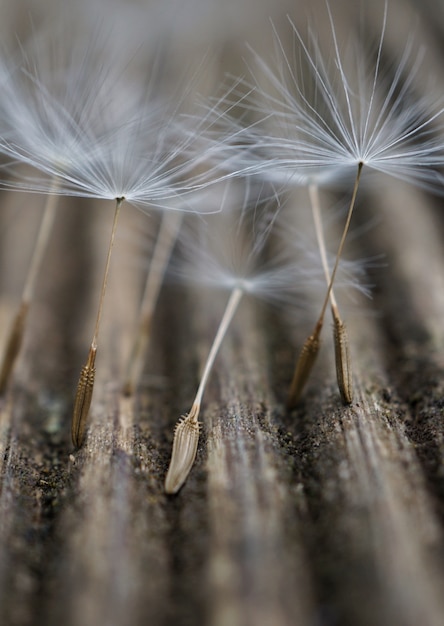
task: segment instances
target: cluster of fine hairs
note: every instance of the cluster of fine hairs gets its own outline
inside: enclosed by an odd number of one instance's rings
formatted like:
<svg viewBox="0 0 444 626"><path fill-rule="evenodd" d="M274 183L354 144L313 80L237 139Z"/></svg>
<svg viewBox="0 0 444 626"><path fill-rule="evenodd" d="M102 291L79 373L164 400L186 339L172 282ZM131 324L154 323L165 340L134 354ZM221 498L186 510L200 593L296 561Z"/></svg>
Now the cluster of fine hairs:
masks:
<svg viewBox="0 0 444 626"><path fill-rule="evenodd" d="M275 26L270 26L275 46L272 64L250 49L243 76L225 82L222 95L195 96L204 84L205 63L190 72L176 68L182 79L173 88L166 72L171 62L161 44L149 45L145 36L131 49L120 41L129 33L114 33L110 24L91 20L66 20L66 13L48 27L44 21L0 59L0 152L2 156L1 186L5 189L41 193L47 200L21 300L6 343L0 370L0 393L5 394L21 346L39 267L50 237L58 202L65 196L108 200L114 211L102 285L91 342L75 394L72 422L72 441L79 448L84 440L93 392L99 331L115 235L121 210L129 204L147 213L159 212L161 218L140 311L140 319L122 384L122 394L132 397L141 377L155 305L165 276L227 292L227 301L190 410L176 425L170 466L164 483L167 494L180 490L195 460L200 430L199 415L204 391L217 354L243 297L252 294L292 308L299 306L305 287L316 285L320 294L319 315L297 359L288 397L289 410L298 402L319 350L326 309L332 313L337 382L343 404L353 401L353 383L346 324L340 313L335 289L343 285L363 290L359 265L341 260L361 182L382 175L403 179L440 193L444 158L442 123L444 107L432 88L419 94L415 83L421 64L421 51L408 40L396 66L383 62L389 4L383 6L377 42L356 32L344 41L337 32L333 12L326 3L320 20L329 25L327 37L318 35L315 16L306 36L288 16L291 50ZM323 207L321 189L340 189L348 198L348 208L338 248L329 254L325 233L325 215L332 207ZM281 215L289 211L311 214L316 240L313 248L302 230L288 229ZM288 192L295 187L307 189L307 208L292 206ZM163 30L163 38L178 36Z"/></svg>

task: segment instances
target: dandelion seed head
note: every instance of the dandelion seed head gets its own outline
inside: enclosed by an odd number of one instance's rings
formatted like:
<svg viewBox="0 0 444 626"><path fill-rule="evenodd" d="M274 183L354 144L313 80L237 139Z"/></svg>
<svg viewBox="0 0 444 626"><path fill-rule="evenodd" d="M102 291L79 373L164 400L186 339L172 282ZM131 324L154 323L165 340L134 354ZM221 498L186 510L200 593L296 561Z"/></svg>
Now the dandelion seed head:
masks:
<svg viewBox="0 0 444 626"><path fill-rule="evenodd" d="M254 62L250 69L251 79L243 79L236 84L226 104L226 158L237 174L252 175L260 174L277 185L332 185L350 181L360 163L367 170L385 174L441 191L444 156L443 126L444 116L444 102L442 98L418 91L415 78L424 70L422 50L416 46L413 37L409 38L396 66L387 64L383 56L387 13L387 7L382 17L379 40L371 51L352 32L347 42L338 41L332 10L327 6L327 19L330 23L330 42L319 42L315 28L309 29L308 37L304 37L289 17L294 40L293 54L288 53L275 28L275 61L269 64L251 50ZM230 113L236 106L245 110L250 121L243 129Z"/></svg>
<svg viewBox="0 0 444 626"><path fill-rule="evenodd" d="M20 68L14 68L5 79L7 98L0 103L0 151L9 158L8 177L1 181L3 187L25 191L52 193L54 178L58 181L57 194L100 199L125 198L126 202L146 211L152 208L192 211L187 198L196 188L203 187L211 181L212 175L207 165L207 156L198 136L198 128L179 115L181 100L186 95L177 93L175 98L161 92L154 78L149 80L146 91L140 90L140 80L132 79L119 67L111 67L100 51L101 38L88 46L83 56L68 59L71 65L63 59L48 62L45 41L40 39L31 48L33 55L23 49ZM63 50L63 33L57 32L52 36ZM28 165L32 171L16 168L19 164Z"/></svg>

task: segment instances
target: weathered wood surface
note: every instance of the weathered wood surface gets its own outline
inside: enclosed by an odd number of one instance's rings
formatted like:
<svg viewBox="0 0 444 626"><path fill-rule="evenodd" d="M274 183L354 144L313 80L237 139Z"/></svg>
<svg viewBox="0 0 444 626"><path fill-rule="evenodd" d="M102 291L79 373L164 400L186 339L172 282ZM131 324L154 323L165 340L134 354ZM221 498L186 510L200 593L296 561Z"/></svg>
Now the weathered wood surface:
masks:
<svg viewBox="0 0 444 626"><path fill-rule="evenodd" d="M324 330L324 346L302 405L289 415L284 406L296 354L313 320L290 321L288 315L246 299L223 346L205 396L202 417L204 426L196 464L180 494L169 498L162 492L175 422L191 405L200 371L225 303L224 297L171 285L162 290L143 381L133 401L121 397L120 388L144 273L139 244L133 245L134 236L147 219L126 209L113 263L97 359L97 380L85 447L75 453L70 442L70 418L75 384L88 348L112 214L105 206L65 200L46 262L24 347L9 392L0 405L0 624L11 626L208 624L212 626L263 625L440 626L444 621L444 250L442 201L400 184L387 185L362 192L355 224L365 224L377 214L378 223L348 246L351 258L384 255L383 264L373 270L373 299L343 310L349 327L356 391L352 406L343 408L335 384L329 323ZM2 194L1 285L1 340L4 336L26 269L23 251L30 248L40 198Z"/></svg>

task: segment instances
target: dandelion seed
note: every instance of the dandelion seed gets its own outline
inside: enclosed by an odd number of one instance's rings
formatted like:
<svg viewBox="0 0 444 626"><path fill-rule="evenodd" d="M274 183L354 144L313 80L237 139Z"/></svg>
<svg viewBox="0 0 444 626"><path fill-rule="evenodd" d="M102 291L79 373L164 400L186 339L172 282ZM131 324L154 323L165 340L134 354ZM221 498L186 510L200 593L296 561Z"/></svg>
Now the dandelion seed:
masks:
<svg viewBox="0 0 444 626"><path fill-rule="evenodd" d="M200 151L195 150L199 137L178 120L181 100L167 100L157 91L140 94L140 88L109 69L103 58L96 73L98 47L94 43L88 51L92 55L91 64L86 53L82 67L88 69L87 77L79 87L84 98L84 104L71 105L66 95L72 93L72 85L67 86L58 98L47 85L38 64L26 72L35 104L21 122L20 115L10 116L20 127L20 132L14 131L13 124L3 133L0 124L0 151L17 163L31 166L33 173L17 169L11 170L12 177L1 182L3 187L19 190L61 195L114 200L115 211L95 326L86 368L97 351L99 329L116 229L123 201L147 212L154 208L179 212L194 210L188 199L196 188L204 187L211 179L211 173L206 165L207 155L200 144ZM93 382L91 378L83 399L85 373L82 369L73 418L74 443L77 447L82 443L87 410L91 401ZM33 122L36 118L40 121L34 129ZM64 74L59 66L57 76Z"/></svg>
<svg viewBox="0 0 444 626"><path fill-rule="evenodd" d="M9 69L2 66L1 75L3 97L0 103L0 151L15 160L6 170L11 178L3 184L12 188L21 187L21 181L28 175L19 170L21 164L26 163L36 166L36 162L46 163L48 171L53 169L54 173L48 175L47 188L35 190L48 193L42 218L20 303L8 337L0 370L0 394L4 393L22 344L28 312L34 296L36 283L44 256L51 236L56 214L57 197L62 191L58 172L64 172L69 178L71 166L80 148L85 165L89 157L83 144L87 135L99 118L110 106L109 90L113 81L110 72L101 71L97 73L99 52L103 41L99 36L83 47L76 38L76 46L71 46L73 33L63 30L35 33L27 45L20 47L20 55L14 56ZM30 191L34 183L31 176Z"/></svg>
<svg viewBox="0 0 444 626"><path fill-rule="evenodd" d="M171 494L176 493L184 483L194 462L198 445L199 425L198 419L201 405L202 397L217 354L239 304L243 295L242 289L236 287L232 292L228 301L217 332L210 350L192 407L187 417L176 426L171 459L165 482L165 492Z"/></svg>
<svg viewBox="0 0 444 626"><path fill-rule="evenodd" d="M197 245L195 237L189 239L187 248L189 264L183 264L183 258L179 264L183 276L184 269L188 269L188 276L195 280L220 287L229 288L230 294L225 309L206 361L196 395L189 414L177 424L175 432L171 459L165 482L165 491L169 494L176 493L184 483L191 469L195 459L197 449L199 432L199 424L198 420L203 395L217 355L238 307L245 292L252 284L237 275L228 278L226 269L221 271L218 267L215 243L225 244L231 239L226 237L227 219L223 214L211 232L214 237L206 240L207 245ZM255 255L262 247L264 242L263 233L257 237L257 247L253 246ZM235 241L239 241L241 230L237 230ZM245 208L248 199L246 194L242 204ZM211 251L212 263L209 257L204 254ZM252 258L247 251L248 265ZM187 241L186 237L181 240L183 246ZM242 245L242 252L245 253L245 249Z"/></svg>
<svg viewBox="0 0 444 626"><path fill-rule="evenodd" d="M309 187L309 193L315 226L315 230L323 268L328 288L331 284L329 294L330 304L334 322L335 334L334 332L335 346L337 346L339 337L346 337L346 331L345 326L340 317L337 303L334 293L327 255L324 232L321 219L318 186L311 183ZM299 399L313 367L319 351L321 341L320 337L323 324L323 313L317 322L313 334L308 337L302 349L295 368L287 403L288 408L293 408ZM351 375L347 378L347 384L344 383L343 376L344 371L350 373L350 363L348 353L348 345L344 340L335 351L337 366L337 376L342 398L348 397L351 403L352 394ZM347 388L347 394L343 393L343 388ZM342 362L346 356L346 365ZM335 332L340 328L342 332Z"/></svg>
<svg viewBox="0 0 444 626"><path fill-rule="evenodd" d="M334 268L328 283L327 295L313 334L316 344L329 298L335 324L345 328L340 318L333 292L336 270L344 245L354 208L362 171L384 174L418 184L434 192L443 193L444 144L442 134L444 106L441 98L433 99L434 88L420 97L415 94L415 77L421 68L422 54L414 50L412 37L408 40L398 66L391 74L382 66L383 50L388 10L385 2L380 35L374 55L366 55L360 41L350 42L350 46L340 46L336 32L332 12L327 3L327 9L331 35L331 49L324 52L312 28L308 44L290 19L297 50L294 58L289 58L278 35L274 31L278 58L277 67L271 67L254 55L261 74L257 79L254 70L252 84L241 80L242 91L248 96L240 96L238 105L255 116L255 121L242 131L237 122L226 116L226 142L230 149L226 154L235 153L237 139L238 158L233 156L231 162L237 167L231 175L261 175L270 183L281 186L334 187L354 179L353 193ZM268 81L268 88L261 87L261 75ZM228 108L235 107L236 88ZM346 358L342 350L336 350L337 358ZM289 405L295 400L290 392ZM305 348L301 357L305 362ZM338 363L338 371L345 369Z"/></svg>
<svg viewBox="0 0 444 626"><path fill-rule="evenodd" d="M321 312L315 326L315 330L313 334L315 345L318 345L320 334L329 300L332 298L333 285L339 265L345 243L346 237L349 229L357 194L363 164L359 164L358 171L343 232L336 257L335 263L329 280L327 292L322 307ZM297 373L301 371L299 364L300 358L305 359L303 350L298 360L287 404L289 408L294 407L297 401L303 385L295 380ZM335 325L340 324L342 328L345 328L340 320L335 300L333 298L332 303L332 309ZM309 373L303 370L304 375L303 380L303 384L307 380ZM342 371L342 364L336 362L337 372ZM343 351L335 352L336 356L341 358ZM309 362L312 367L314 362L314 358ZM335 333L335 346L337 336ZM348 363L347 372L350 369ZM298 395L294 392L298 389ZM344 397L341 390L341 397ZM343 385L341 381L340 388ZM349 389L351 391L351 382ZM326 274L328 277L328 269Z"/></svg>
<svg viewBox="0 0 444 626"><path fill-rule="evenodd" d="M86 424L93 393L95 376L95 362L100 324L104 300L107 284L111 257L119 215L124 198L118 198L116 201L116 206L109 245L96 319L95 328L87 360L81 371L76 393L72 421L72 426L73 442L76 447L80 447L84 440Z"/></svg>

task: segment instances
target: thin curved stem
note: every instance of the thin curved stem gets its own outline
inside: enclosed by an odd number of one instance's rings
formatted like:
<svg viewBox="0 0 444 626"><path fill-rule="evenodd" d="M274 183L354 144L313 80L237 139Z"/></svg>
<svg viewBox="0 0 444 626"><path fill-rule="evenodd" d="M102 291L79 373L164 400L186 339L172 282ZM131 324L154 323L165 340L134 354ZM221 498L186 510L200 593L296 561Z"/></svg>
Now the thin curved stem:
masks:
<svg viewBox="0 0 444 626"><path fill-rule="evenodd" d="M340 242L336 256L335 263L331 275L327 291L318 321L323 321L327 307L333 287L333 285L342 255L346 239L348 233L355 204L361 176L363 166L363 162L359 162L358 169L354 185L352 196L350 203L346 220Z"/></svg>
<svg viewBox="0 0 444 626"><path fill-rule="evenodd" d="M193 421L197 422L199 411L195 409L200 406L203 394L217 354L242 297L244 292L240 287L236 287L232 292L228 301L222 318L207 359L201 379L193 404L190 414L193 413Z"/></svg>
<svg viewBox="0 0 444 626"><path fill-rule="evenodd" d="M321 215L319 193L319 189L317 185L311 184L308 189L310 201L315 227L317 241L327 285L329 285L331 279L327 256L325 237ZM337 302L332 288L330 292L330 302L332 309L337 309Z"/></svg>
<svg viewBox="0 0 444 626"><path fill-rule="evenodd" d="M114 243L118 220L119 219L121 207L124 199L119 197L116 201L116 205L108 249L104 273L101 290L93 338L91 344L93 346L97 349L97 343L101 318L108 279L110 264Z"/></svg>

